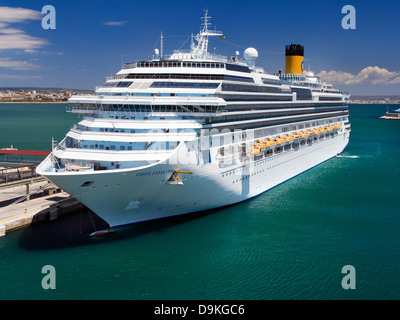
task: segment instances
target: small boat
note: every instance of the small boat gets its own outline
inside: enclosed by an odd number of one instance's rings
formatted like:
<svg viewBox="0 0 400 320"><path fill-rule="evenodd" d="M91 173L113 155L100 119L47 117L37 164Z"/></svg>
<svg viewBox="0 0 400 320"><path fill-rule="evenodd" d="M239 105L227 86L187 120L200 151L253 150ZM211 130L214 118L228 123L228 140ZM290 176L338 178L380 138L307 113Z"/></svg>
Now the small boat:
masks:
<svg viewBox="0 0 400 320"><path fill-rule="evenodd" d="M284 137L287 142L293 141L294 139L294 137L290 134L286 134Z"/></svg>
<svg viewBox="0 0 400 320"><path fill-rule="evenodd" d="M301 138L301 134L297 132L293 132L294 139L300 139Z"/></svg>
<svg viewBox="0 0 400 320"><path fill-rule="evenodd" d="M285 139L281 138L277 137L279 138L275 138L274 140L276 144L280 144L285 143Z"/></svg>
<svg viewBox="0 0 400 320"><path fill-rule="evenodd" d="M270 147L275 145L276 144L275 141L269 138L268 137L267 142L266 140L264 144L266 147Z"/></svg>
<svg viewBox="0 0 400 320"><path fill-rule="evenodd" d="M256 146L252 149L252 153L255 155L257 155L261 154L261 147L257 146Z"/></svg>
<svg viewBox="0 0 400 320"><path fill-rule="evenodd" d="M308 133L304 131L300 131L301 138L306 138L308 135Z"/></svg>

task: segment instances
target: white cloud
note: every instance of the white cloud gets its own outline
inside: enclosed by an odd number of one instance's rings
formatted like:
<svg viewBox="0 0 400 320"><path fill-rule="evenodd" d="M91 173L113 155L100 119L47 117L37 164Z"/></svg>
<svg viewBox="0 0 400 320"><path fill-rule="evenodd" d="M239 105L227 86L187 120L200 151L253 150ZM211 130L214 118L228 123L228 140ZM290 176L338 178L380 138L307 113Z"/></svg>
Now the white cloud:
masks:
<svg viewBox="0 0 400 320"><path fill-rule="evenodd" d="M36 75L16 75L0 74L0 80L16 80L21 81L37 79L42 79L43 77L44 76Z"/></svg>
<svg viewBox="0 0 400 320"><path fill-rule="evenodd" d="M27 61L23 61L11 60L11 58L1 58L0 56L0 68L6 68L16 70L30 70L39 68L39 66Z"/></svg>
<svg viewBox="0 0 400 320"><path fill-rule="evenodd" d="M24 33L22 30L13 28L0 28L0 32L4 34L9 34Z"/></svg>
<svg viewBox="0 0 400 320"><path fill-rule="evenodd" d="M324 81L326 81L330 83L339 84L348 84L347 81L352 81L355 77L353 74L345 72L339 71L328 71L330 72L325 71L321 71L317 76L318 76Z"/></svg>
<svg viewBox="0 0 400 320"><path fill-rule="evenodd" d="M398 77L397 77L389 82L389 84L400 84L400 76Z"/></svg>
<svg viewBox="0 0 400 320"><path fill-rule="evenodd" d="M111 26L120 26L128 22L125 20L123 21L113 21L105 22L104 25Z"/></svg>
<svg viewBox="0 0 400 320"><path fill-rule="evenodd" d="M47 40L35 37L29 35L24 33L6 34L2 34L2 29L0 29L0 50L9 49L34 49L42 47L48 44Z"/></svg>
<svg viewBox="0 0 400 320"><path fill-rule="evenodd" d="M38 20L42 19L42 14L41 12L30 9L23 8L5 7L0 7L0 25L4 25L4 23L11 23L22 22L28 20Z"/></svg>
<svg viewBox="0 0 400 320"><path fill-rule="evenodd" d="M34 10L22 8L0 7L0 50L9 49L34 49L42 47L48 44L47 40L31 36L21 29L10 27L9 28L10 24L20 23L27 22L31 20L40 20L42 17L42 13Z"/></svg>
<svg viewBox="0 0 400 320"><path fill-rule="evenodd" d="M341 84L350 85L367 83L375 85L376 84L391 84L400 83L400 72L393 72L386 69L376 66L374 67L370 66L361 70L358 74L354 75L350 73L341 71L332 71L334 70L328 72L324 70L317 75L323 80L335 84Z"/></svg>
<svg viewBox="0 0 400 320"><path fill-rule="evenodd" d="M65 54L62 52L56 52L46 51L30 49L26 49L25 48L24 53L35 55L56 55L61 56Z"/></svg>

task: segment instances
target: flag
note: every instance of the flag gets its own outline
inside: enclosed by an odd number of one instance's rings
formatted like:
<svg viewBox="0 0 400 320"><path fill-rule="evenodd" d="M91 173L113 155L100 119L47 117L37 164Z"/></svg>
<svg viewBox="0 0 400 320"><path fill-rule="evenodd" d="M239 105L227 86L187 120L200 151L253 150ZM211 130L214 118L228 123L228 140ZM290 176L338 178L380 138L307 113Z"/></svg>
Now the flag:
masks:
<svg viewBox="0 0 400 320"><path fill-rule="evenodd" d="M227 37L225 36L221 36L221 40L225 39Z"/></svg>

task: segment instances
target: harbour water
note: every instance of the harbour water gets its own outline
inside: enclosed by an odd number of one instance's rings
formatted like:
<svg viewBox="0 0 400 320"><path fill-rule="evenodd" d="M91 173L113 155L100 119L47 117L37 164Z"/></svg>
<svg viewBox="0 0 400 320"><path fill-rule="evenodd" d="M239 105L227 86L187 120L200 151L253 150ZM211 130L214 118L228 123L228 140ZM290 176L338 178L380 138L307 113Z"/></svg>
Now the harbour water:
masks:
<svg viewBox="0 0 400 320"><path fill-rule="evenodd" d="M102 226L102 221L87 212L79 212L48 223L29 227L10 233L0 239L0 299L241 299L245 300L294 299L400 299L400 212L399 208L400 172L400 121L379 119L386 111L386 105L350 105L351 139L342 157L334 158L251 200L219 210L149 222L123 228L100 238L88 238L86 234ZM0 148L12 144L19 149L50 151L51 136L60 141L77 119L77 115L65 113L65 105L17 104L0 104ZM41 272L44 265L53 265L56 271L56 290L43 290L41 283L44 276ZM354 266L356 289L345 290L342 286L342 268L346 265ZM392 106L393 111L400 106Z"/></svg>

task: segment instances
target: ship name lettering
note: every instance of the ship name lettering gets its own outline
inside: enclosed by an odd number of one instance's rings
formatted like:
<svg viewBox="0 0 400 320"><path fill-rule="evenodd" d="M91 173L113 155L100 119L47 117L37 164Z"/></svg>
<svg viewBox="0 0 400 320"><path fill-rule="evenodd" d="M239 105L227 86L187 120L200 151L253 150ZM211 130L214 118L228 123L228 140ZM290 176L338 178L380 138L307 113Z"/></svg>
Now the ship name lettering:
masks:
<svg viewBox="0 0 400 320"><path fill-rule="evenodd" d="M136 176L148 176L153 175L166 174L171 173L174 171L172 170L159 170L161 171L145 172L137 173Z"/></svg>

